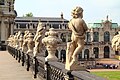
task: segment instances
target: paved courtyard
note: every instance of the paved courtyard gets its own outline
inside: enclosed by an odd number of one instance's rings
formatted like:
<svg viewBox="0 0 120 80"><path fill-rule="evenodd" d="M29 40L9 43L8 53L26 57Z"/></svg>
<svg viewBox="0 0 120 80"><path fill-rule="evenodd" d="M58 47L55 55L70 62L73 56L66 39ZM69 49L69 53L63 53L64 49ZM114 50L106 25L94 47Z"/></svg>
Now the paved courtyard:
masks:
<svg viewBox="0 0 120 80"><path fill-rule="evenodd" d="M16 59L15 61L15 57L14 59L7 51L0 51L0 80L41 80L37 78L38 79L34 79L33 76L32 72L30 71L26 71L26 68L21 65L21 63L18 63Z"/></svg>

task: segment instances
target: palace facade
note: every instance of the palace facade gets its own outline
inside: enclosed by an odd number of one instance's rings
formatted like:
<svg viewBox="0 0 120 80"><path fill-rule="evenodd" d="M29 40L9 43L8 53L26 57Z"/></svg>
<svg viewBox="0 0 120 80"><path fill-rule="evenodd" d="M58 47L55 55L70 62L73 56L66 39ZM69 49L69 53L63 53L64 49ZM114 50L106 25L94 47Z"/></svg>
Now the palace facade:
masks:
<svg viewBox="0 0 120 80"><path fill-rule="evenodd" d="M60 59L65 58L66 52L66 43L70 41L71 33L72 32L68 29L68 25L67 25L69 21L65 19L64 18L62 13L60 17L16 17L17 15L16 11L14 9L14 0L1 0L0 3L0 48L5 45L7 44L6 41L9 35L12 34L12 35L19 31L21 31L24 35L24 31L27 30L31 31L35 36L36 32L36 31L38 23L39 22L43 23L46 30L47 31L51 28L55 28L58 33L58 38L62 40L62 42L59 46L57 50L56 56ZM112 23L112 21L108 20L108 16L107 16L106 20L99 23L88 23L89 30L87 31L86 36L85 43L85 47L82 51L78 56L78 59L97 58L95 59L108 58L115 58L115 55L120 55L120 53L117 51L113 51L111 47L111 41L114 35L116 35L119 30L120 30L120 25L119 27L117 23ZM47 53L46 49L45 52Z"/></svg>
<svg viewBox="0 0 120 80"><path fill-rule="evenodd" d="M108 15L105 21L101 20L103 21L100 23L89 23L88 25L89 29L86 34L86 42L85 46L86 45L83 51L82 50L82 54L81 57L84 58L94 58L98 59L105 58L115 58L116 55L120 55L120 53L117 51L113 51L111 45L111 41L113 37L114 36L119 33L118 32L120 29L120 25L119 27L117 23L112 23L112 21L108 20Z"/></svg>
<svg viewBox="0 0 120 80"><path fill-rule="evenodd" d="M119 27L117 23L112 23L109 19L108 21L108 16L106 20L101 22L102 23L88 23L88 26L89 28L86 34L85 44L85 48L82 51L78 56L78 59L94 58L98 59L105 58L115 58L115 55L119 55L119 52L117 51L113 51L111 47L111 41L114 35L120 30L120 25ZM49 28L55 28L56 30L59 34L58 35L58 39L59 37L62 41L62 44L60 44L57 50L56 56L60 59L63 57L65 58L66 50L66 44L69 40L70 41L71 34L71 30L70 32L67 25L69 21L63 18L63 13L62 15L61 13L62 16L60 17L54 18L56 17L16 17L15 20L14 30L14 34L19 31L25 32L23 31L28 30L30 31L35 35L38 22L39 22L39 20L43 23L47 31L48 31Z"/></svg>

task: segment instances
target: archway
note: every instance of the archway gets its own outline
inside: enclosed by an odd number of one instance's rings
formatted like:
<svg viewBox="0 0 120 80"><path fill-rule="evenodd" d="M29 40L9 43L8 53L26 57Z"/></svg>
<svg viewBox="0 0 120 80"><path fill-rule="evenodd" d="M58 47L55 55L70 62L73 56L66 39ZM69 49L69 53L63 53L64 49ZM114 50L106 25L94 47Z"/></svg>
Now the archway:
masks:
<svg viewBox="0 0 120 80"><path fill-rule="evenodd" d="M94 47L93 52L95 56L95 58L99 58L99 48L98 47Z"/></svg>
<svg viewBox="0 0 120 80"><path fill-rule="evenodd" d="M82 58L82 53L81 51L78 55L78 60L81 60Z"/></svg>
<svg viewBox="0 0 120 80"><path fill-rule="evenodd" d="M110 47L106 46L104 48L104 58L109 58L109 52L110 54L109 48Z"/></svg>
<svg viewBox="0 0 120 80"><path fill-rule="evenodd" d="M87 58L88 60L89 56L89 51L90 50L86 49L85 48L84 55L85 60Z"/></svg>
<svg viewBox="0 0 120 80"><path fill-rule="evenodd" d="M66 51L65 50L61 50L61 56L60 60L62 60L64 62L66 59Z"/></svg>

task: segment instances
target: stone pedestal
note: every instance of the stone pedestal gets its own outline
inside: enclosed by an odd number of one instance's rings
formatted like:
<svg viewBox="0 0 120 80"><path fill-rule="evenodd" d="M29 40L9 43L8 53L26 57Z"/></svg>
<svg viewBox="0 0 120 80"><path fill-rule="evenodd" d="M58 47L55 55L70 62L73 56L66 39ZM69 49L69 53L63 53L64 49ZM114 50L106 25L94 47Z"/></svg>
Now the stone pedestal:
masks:
<svg viewBox="0 0 120 80"><path fill-rule="evenodd" d="M80 71L86 71L86 66L85 65L81 65L79 61L74 61L72 65L71 64L67 64L65 65L65 69L69 70Z"/></svg>
<svg viewBox="0 0 120 80"><path fill-rule="evenodd" d="M55 56L56 50L52 51L54 50L48 50L48 56L44 59L47 61L58 61L58 58Z"/></svg>

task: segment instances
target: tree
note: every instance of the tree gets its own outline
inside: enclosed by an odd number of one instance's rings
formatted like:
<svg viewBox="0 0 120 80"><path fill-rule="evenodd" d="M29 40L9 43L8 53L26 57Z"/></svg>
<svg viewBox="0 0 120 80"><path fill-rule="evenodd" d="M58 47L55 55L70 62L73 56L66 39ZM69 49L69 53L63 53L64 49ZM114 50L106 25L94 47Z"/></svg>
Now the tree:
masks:
<svg viewBox="0 0 120 80"><path fill-rule="evenodd" d="M33 15L31 11L30 13L28 13L22 16L25 17L33 17Z"/></svg>

